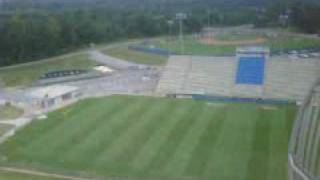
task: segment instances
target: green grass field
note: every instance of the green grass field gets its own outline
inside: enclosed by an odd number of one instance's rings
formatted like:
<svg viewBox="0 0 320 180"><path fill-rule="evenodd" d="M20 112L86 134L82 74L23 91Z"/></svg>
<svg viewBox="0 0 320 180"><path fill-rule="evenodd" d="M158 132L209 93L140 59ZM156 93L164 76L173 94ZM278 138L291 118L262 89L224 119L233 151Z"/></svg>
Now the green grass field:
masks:
<svg viewBox="0 0 320 180"><path fill-rule="evenodd" d="M11 125L5 124L1 124L0 122L0 136L1 136L6 133L14 127Z"/></svg>
<svg viewBox="0 0 320 180"><path fill-rule="evenodd" d="M168 57L157 55L153 55L135 51L128 48L128 44L127 43L123 43L118 46L116 46L103 50L103 52L111 56L129 61L138 63L143 64L154 65L158 65L165 64L168 58Z"/></svg>
<svg viewBox="0 0 320 180"><path fill-rule="evenodd" d="M59 180L61 179L53 178L46 177L40 176L34 176L22 174L16 173L1 172L0 170L0 180Z"/></svg>
<svg viewBox="0 0 320 180"><path fill-rule="evenodd" d="M235 50L238 45L209 45L199 42L199 40L192 36L185 36L184 41L184 49L182 54L201 55L217 55L215 56L224 55L235 55ZM291 49L298 49L314 47L320 47L320 40L294 36L282 35L282 36L271 38L266 38L266 42L256 45L264 45L269 47L273 51L279 51ZM153 41L154 45L161 48L168 49L178 54L181 54L180 41L178 40L171 41L168 44L167 38L158 38ZM243 40L247 39L252 40L259 36L251 35L253 36L243 35L245 36L237 35L238 36L232 35L228 36L224 35L222 36L218 36L217 39L222 40Z"/></svg>
<svg viewBox="0 0 320 180"><path fill-rule="evenodd" d="M26 86L30 85L40 78L40 76L49 71L65 70L72 69L90 69L99 63L97 63L89 59L88 55L84 54L79 55L58 57L46 60L43 60L35 62L13 66L5 68L0 68L0 79L5 85L10 87L17 86Z"/></svg>
<svg viewBox="0 0 320 180"><path fill-rule="evenodd" d="M247 34L248 33L244 34L217 34L215 35L215 39L225 41L242 40L253 40L260 37L261 38L262 36L257 33Z"/></svg>
<svg viewBox="0 0 320 180"><path fill-rule="evenodd" d="M59 172L84 172L89 175L105 177L114 177L126 179L155 180L166 179L183 180L187 179L208 180L216 179L261 180L285 180L287 175L287 160L288 136L296 110L294 106L265 106L253 104L218 104L189 100L177 100L142 97L120 96L114 96L98 99L90 99L81 101L75 105L49 114L48 121L35 121L20 131L0 147L1 164L19 165Z"/></svg>
<svg viewBox="0 0 320 180"><path fill-rule="evenodd" d="M274 38L269 38L265 45L269 46L271 49L272 50L279 50L296 49L300 49L314 47L319 47L320 45L320 39L313 39L301 37L289 36L280 36L282 37Z"/></svg>
<svg viewBox="0 0 320 180"><path fill-rule="evenodd" d="M213 45L209 45L203 44L194 39L192 36L185 36L184 41L184 45L182 54L201 55L224 55L232 53L233 54L235 50L236 47L232 45L217 46ZM164 38L158 38L153 41L153 44L157 47L165 49L171 49L169 50L178 54L181 54L180 42L178 40L174 40L169 42Z"/></svg>
<svg viewBox="0 0 320 180"><path fill-rule="evenodd" d="M19 117L23 114L23 110L19 108L9 105L0 105L0 120L3 119L7 120L8 119L14 119Z"/></svg>

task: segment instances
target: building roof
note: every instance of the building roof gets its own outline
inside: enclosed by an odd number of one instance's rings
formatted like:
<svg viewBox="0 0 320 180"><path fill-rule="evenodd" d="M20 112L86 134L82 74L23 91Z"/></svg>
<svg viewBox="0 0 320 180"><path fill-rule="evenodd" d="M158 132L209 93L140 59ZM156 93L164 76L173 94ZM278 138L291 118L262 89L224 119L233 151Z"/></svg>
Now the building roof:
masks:
<svg viewBox="0 0 320 180"><path fill-rule="evenodd" d="M110 73L114 71L114 70L106 66L97 66L95 67L94 68L94 69L100 72L105 73Z"/></svg>
<svg viewBox="0 0 320 180"><path fill-rule="evenodd" d="M41 87L31 90L30 95L33 98L56 98L66 94L69 93L76 91L79 88L72 86L67 86L55 85L53 86Z"/></svg>
<svg viewBox="0 0 320 180"><path fill-rule="evenodd" d="M246 47L238 47L236 50L237 53L270 53L270 48L261 46L248 46Z"/></svg>

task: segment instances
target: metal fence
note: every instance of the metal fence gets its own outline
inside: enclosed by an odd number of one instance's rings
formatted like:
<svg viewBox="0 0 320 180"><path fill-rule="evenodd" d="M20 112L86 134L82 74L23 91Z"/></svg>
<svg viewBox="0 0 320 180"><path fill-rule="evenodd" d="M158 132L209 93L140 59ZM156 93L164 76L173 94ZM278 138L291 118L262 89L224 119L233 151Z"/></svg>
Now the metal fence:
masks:
<svg viewBox="0 0 320 180"><path fill-rule="evenodd" d="M300 109L297 116L294 127L291 137L289 148L289 180L320 180L320 83L317 83L308 96L306 100Z"/></svg>

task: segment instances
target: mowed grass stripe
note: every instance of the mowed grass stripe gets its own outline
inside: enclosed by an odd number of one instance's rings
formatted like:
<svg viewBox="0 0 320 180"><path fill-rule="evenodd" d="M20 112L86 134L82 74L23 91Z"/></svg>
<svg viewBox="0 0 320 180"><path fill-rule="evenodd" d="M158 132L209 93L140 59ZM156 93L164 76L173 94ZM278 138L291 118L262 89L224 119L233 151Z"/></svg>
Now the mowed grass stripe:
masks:
<svg viewBox="0 0 320 180"><path fill-rule="evenodd" d="M145 108L149 106L150 101L134 101L131 103L127 103L121 107L115 106L113 107L117 108L117 111L106 112L103 119L107 120L102 124L93 131L92 131L83 138L82 142L78 144L72 148L62 156L66 162L71 163L80 164L84 166L88 166L88 162L90 165L91 158L87 156L88 153L92 153L97 154L101 153L101 149L102 149L114 140L122 133L122 131L126 129L136 122L129 117L137 113L145 111Z"/></svg>
<svg viewBox="0 0 320 180"><path fill-rule="evenodd" d="M139 152L144 147L148 140L152 138L156 130L158 129L169 121L169 118L166 118L167 114L175 115L175 111L177 110L178 106L175 105L174 101L170 101L169 103L167 102L163 102L167 104L163 110L162 108L162 111L167 113L159 113L153 114L152 113L150 117L146 116L142 117L144 118L148 118L153 119L147 123L141 131L133 137L135 139L131 141L129 141L129 145L126 146L127 148L123 150L123 151L119 156L115 157L115 161L123 161L128 162L127 166L130 166L130 162L136 157ZM129 167L133 170L135 168Z"/></svg>
<svg viewBox="0 0 320 180"><path fill-rule="evenodd" d="M103 125L84 140L84 144L73 150L77 153L66 159L71 163L77 164L82 163L82 165L78 165L79 168L83 168L95 170L100 170L101 167L105 167L105 165L101 165L97 166L95 163L97 159L100 159L106 147L113 143L122 135L123 131L125 131L139 120L130 118L137 113L143 113L150 106L152 102L145 99L141 101L132 101L129 106L125 106L125 107L121 109L121 112L115 114L111 114L105 115L110 118L109 123L106 123ZM94 157L90 156L87 156L87 154L92 154L96 155Z"/></svg>
<svg viewBox="0 0 320 180"><path fill-rule="evenodd" d="M205 106L202 106L200 110L197 113L198 116L194 119L194 123L192 127L190 127L184 136L184 137L171 158L167 163L167 164L164 170L167 175L167 173L170 175L180 177L178 176L182 176L185 170L189 163L192 156L192 154L196 147L202 134L203 134L211 120L213 115L220 109L214 109L211 111L207 111Z"/></svg>
<svg viewBox="0 0 320 180"><path fill-rule="evenodd" d="M102 108L97 109L94 105L89 104L89 105L84 106L85 110L78 113L73 113L70 117L66 117L64 123L62 124L53 131L51 131L43 135L43 138L40 137L31 142L31 144L26 148L30 149L37 148L36 152L29 150L26 152L34 153L38 153L39 155L43 155L43 158L50 158L59 152L63 153L68 149L70 144L74 144L77 136L82 136L90 132L95 125L101 123L101 118L106 111ZM109 104L103 106L101 101L97 101L98 104L101 104L101 107L105 107L110 112L114 111L116 113L112 108L115 105ZM125 101L119 102L113 104L117 104L119 108L124 105L125 105ZM55 138L58 134L64 138ZM45 147L43 146L44 142L46 145ZM86 116L88 118L82 118Z"/></svg>
<svg viewBox="0 0 320 180"><path fill-rule="evenodd" d="M203 105L203 103L195 103L192 107L191 109L187 108L186 110L184 106L179 107L185 110L185 112L176 117L175 118L179 119L179 123L177 123L173 129L172 129L168 135L167 141L165 143L161 144L160 148L158 148L157 152L153 157L148 167L146 167L145 172L147 172L151 174L151 175L155 175L159 174L163 175L163 171L168 161L170 160L182 141L186 133L191 128L195 122L194 120L195 118L198 114L197 113L201 108Z"/></svg>
<svg viewBox="0 0 320 180"><path fill-rule="evenodd" d="M26 133L23 138L18 135L22 132L20 131L19 131L15 134L18 136L15 136L9 139L9 142L12 142L19 141L19 147L24 147L24 148L34 141L39 140L39 135L38 137L37 133L42 134L48 133L48 132L52 131L62 124L64 123L64 119L61 116L67 112L77 112L73 110L79 110L83 109L83 107L79 107L79 105L76 106L71 106L64 108L66 109L61 110L61 113L50 113L48 118L52 119L56 119L55 120L47 121L35 121L31 123L30 127L24 130ZM11 146L16 146L16 144L12 143L7 143L9 144L5 147L1 146L1 149L2 147L5 152L5 148L9 148L9 150ZM82 102L81 100L78 104L79 104L83 103ZM89 100L88 105L90 102ZM41 128L38 127L41 126Z"/></svg>
<svg viewBox="0 0 320 180"><path fill-rule="evenodd" d="M201 176L205 179L233 179L235 178L241 180L241 179L245 180L247 168L246 164L249 159L251 154L253 137L254 133L255 121L257 121L259 116L258 115L256 105L251 104L235 105L230 104L227 108L224 115L225 116L224 123L221 129L220 135L217 138L215 147L208 158L206 166Z"/></svg>
<svg viewBox="0 0 320 180"><path fill-rule="evenodd" d="M262 180L266 180L271 178L269 177L268 176L269 172L270 150L270 132L272 117L272 112L268 112L267 114L265 110L263 110L259 109L259 118L256 122L255 120L254 137L253 145L252 147L250 160L249 160L247 165L248 167L246 175L247 175L246 179L249 180L255 180L257 179ZM257 166L261 167L258 169L255 167Z"/></svg>
<svg viewBox="0 0 320 180"><path fill-rule="evenodd" d="M169 138L170 133L171 133L177 124L178 123L180 123L184 119L178 118L186 115L184 114L196 106L192 105L187 110L184 108L178 108L183 104L179 104L175 103L171 107L174 111L171 113L169 118L167 118L167 121L160 126L148 140L144 145L136 156L131 163L131 166L137 170L138 171L142 171L149 166L152 162L152 160L156 155L159 151L161 146L168 141L172 141Z"/></svg>
<svg viewBox="0 0 320 180"><path fill-rule="evenodd" d="M86 122L85 124L79 124L75 131L73 133L67 134L66 135L65 139L52 150L56 152L54 154L60 154L62 155L57 158L58 162L60 159L63 164L65 161L65 159L63 155L67 153L68 152L73 151L74 146L70 147L71 142L73 144L82 144L83 140L91 133L99 128L102 124L107 123L109 119L105 118L105 114L112 113L116 114L121 113L121 109L124 107L130 106L130 104L124 103L120 103L114 105L110 107L105 107L108 109L104 111L93 113L97 115L92 115L92 117L88 117L87 121ZM47 154L51 156L52 154ZM87 122L90 122L89 125Z"/></svg>
<svg viewBox="0 0 320 180"><path fill-rule="evenodd" d="M62 139L63 138L54 138L57 136L57 132L62 128L65 128L66 125L72 126L73 122L68 119L69 118L64 118L65 116L64 110L62 114L60 110L58 113L54 112L49 114L50 122L57 122L52 124L52 128L51 129L46 126L46 121L35 121L29 126L32 128L25 130L28 132L24 138L18 135L20 132L17 133L17 136L12 137L9 142L19 142L19 145L15 144L7 143L10 145L7 147L14 146L14 151L10 150L8 153L8 156L10 159L19 158L20 155L28 157L30 155L32 158L35 154L38 156L43 154L47 154L47 149L50 144L53 144ZM82 106L82 108L86 113L92 102L92 107L94 102L95 101L89 101L85 104L80 103L76 106ZM44 129L48 129L48 131L44 132L41 130L43 125L45 125ZM36 134L41 132L41 136L34 136L31 134ZM59 135L64 134L63 132L68 130L64 129L64 131L58 133ZM71 117L72 117L77 113L72 113ZM90 110L94 110L93 106ZM81 115L85 115L84 111ZM14 153L13 157L10 155ZM43 146L44 143L47 146ZM34 151L35 148L38 151ZM16 140L13 138L18 138ZM54 115L59 114L61 115ZM54 139L54 141L51 140ZM74 108L69 108L72 109Z"/></svg>
<svg viewBox="0 0 320 180"><path fill-rule="evenodd" d="M121 124L115 129L111 129L110 136L106 137L105 141L96 148L98 150L96 153L96 158L92 159L89 166L93 166L98 168L101 167L109 167L110 164L105 156L105 151L111 147L114 144L118 143L118 139L120 139L124 134L126 132L134 126L142 121L142 118L140 118L145 112L150 110L151 109L155 107L154 102L149 99L142 105L137 111L133 111L128 114L129 113L125 112L130 116L123 116L123 120L128 122L121 125ZM136 115L138 114L139 116Z"/></svg>
<svg viewBox="0 0 320 180"><path fill-rule="evenodd" d="M192 154L192 157L190 161L187 169L185 173L188 176L203 176L207 166L210 161L208 161L208 157L211 157L212 153L216 147L217 145L217 141L221 135L222 128L224 127L224 124L226 116L227 108L227 104L226 107L224 107L216 113L212 117L210 122L206 129L202 134L200 138L196 148Z"/></svg>
<svg viewBox="0 0 320 180"><path fill-rule="evenodd" d="M124 155L125 150L129 148L132 142L137 140L136 138L144 129L148 124L151 121L156 121L158 120L152 117L156 117L160 115L164 112L168 110L167 105L168 104L162 101L157 101L159 102L154 102L150 105L148 107L143 113L137 114L135 115L134 119L138 119L140 121L138 121L121 134L121 136L117 138L114 142L107 147L105 147L104 152L101 154L99 159L96 159L95 164L100 165L106 164L109 163L115 163L118 161L115 161L119 156Z"/></svg>
<svg viewBox="0 0 320 180"><path fill-rule="evenodd" d="M279 177L283 177L283 179L287 179L287 156L285 156L287 153L288 142L289 140L291 128L293 124L292 121L294 118L295 113L296 109L291 107L283 107L284 110L276 112L273 112L273 116L271 120L272 123L269 125L271 126L270 131L270 144L269 149L270 153L269 168L268 166L269 172L269 179L273 176Z"/></svg>

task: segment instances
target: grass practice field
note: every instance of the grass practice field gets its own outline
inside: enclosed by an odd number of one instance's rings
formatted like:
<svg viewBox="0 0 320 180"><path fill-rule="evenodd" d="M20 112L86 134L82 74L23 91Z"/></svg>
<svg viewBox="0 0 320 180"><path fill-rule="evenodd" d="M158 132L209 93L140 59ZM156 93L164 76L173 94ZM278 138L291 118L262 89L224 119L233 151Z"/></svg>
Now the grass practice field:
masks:
<svg viewBox="0 0 320 180"><path fill-rule="evenodd" d="M0 68L0 79L5 85L10 87L15 86L26 86L30 85L40 78L41 75L50 71L66 70L71 69L90 69L99 63L93 61L89 59L88 55L84 54L79 55L75 55L63 56L50 59L33 62L4 68Z"/></svg>
<svg viewBox="0 0 320 180"><path fill-rule="evenodd" d="M220 41L237 41L237 40L241 41L246 39L250 40L254 40L256 38L264 38L266 42L260 43L255 44L258 45L263 45L269 47L274 52L282 51L286 50L295 49L301 49L313 47L320 47L320 39L314 39L296 36L283 35L276 37L267 37L252 35L253 36L243 35L224 35L222 36L217 36L216 39ZM239 45L225 44L224 45L206 44L202 42L197 38L193 36L189 35L190 36L185 36L184 41L184 46L182 54L201 55L213 55L217 56L224 55L235 55L236 49ZM168 41L168 38L159 38L154 40L152 44L158 47L165 49L169 49L177 54L181 54L180 42L178 39L174 40Z"/></svg>
<svg viewBox="0 0 320 180"><path fill-rule="evenodd" d="M275 106L269 107L252 104L218 104L189 100L175 100L144 97L114 96L98 99L92 99L81 101L75 105L49 114L48 120L42 121L35 121L20 131L0 147L1 163L43 169L58 172L84 172L94 176L115 177L126 179L171 179L182 180L186 179L209 180L215 179L264 180L268 179L277 180L287 179L287 158L288 136L295 114L295 106Z"/></svg>
<svg viewBox="0 0 320 180"><path fill-rule="evenodd" d="M128 48L128 44L127 43L123 43L118 46L116 46L109 48L105 49L103 52L111 56L122 59L132 62L141 63L139 64L158 65L165 64L168 58L168 57L157 55L148 54L131 50Z"/></svg>

